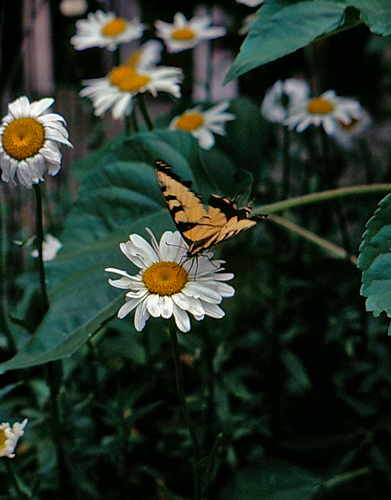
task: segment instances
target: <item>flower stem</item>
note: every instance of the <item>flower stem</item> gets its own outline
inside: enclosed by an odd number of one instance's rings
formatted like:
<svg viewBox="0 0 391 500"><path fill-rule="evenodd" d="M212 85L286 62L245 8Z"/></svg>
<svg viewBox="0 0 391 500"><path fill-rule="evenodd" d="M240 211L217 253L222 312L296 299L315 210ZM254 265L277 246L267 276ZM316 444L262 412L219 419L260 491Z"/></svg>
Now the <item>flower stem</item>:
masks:
<svg viewBox="0 0 391 500"><path fill-rule="evenodd" d="M179 397L182 410L186 425L189 431L193 447L194 458L193 467L194 486L195 500L200 500L200 487L199 466L201 458L201 452L199 443L196 434L193 423L191 419L184 392L183 375L180 363L180 359L177 333L175 327L170 327L169 332L171 341L175 367L175 371L177 392Z"/></svg>
<svg viewBox="0 0 391 500"><path fill-rule="evenodd" d="M153 122L151 120L149 116L145 102L144 94L141 93L137 95L137 100L139 108L143 116L145 122L149 130L152 131L154 128Z"/></svg>
<svg viewBox="0 0 391 500"><path fill-rule="evenodd" d="M125 135L131 135L131 128L130 115L129 117L128 115L124 117L124 123L125 131Z"/></svg>
<svg viewBox="0 0 391 500"><path fill-rule="evenodd" d="M291 134L290 130L286 127L284 127L283 144L283 168L282 191L282 198L289 196L290 186L290 151Z"/></svg>
<svg viewBox="0 0 391 500"><path fill-rule="evenodd" d="M18 495L18 500L32 499L32 494L29 488L22 481L17 474L13 464L12 459L6 458L2 460L4 460L7 470L9 476L10 476L16 491Z"/></svg>
<svg viewBox="0 0 391 500"><path fill-rule="evenodd" d="M7 339L8 343L8 347L12 355L16 354L17 350L16 344L10 324L8 310L7 287L7 283L6 279L7 273L7 254L8 248L7 225L7 207L5 201L1 196L0 203L0 227L2 238L1 237L0 256L0 282L1 280L0 289L0 322L1 328Z"/></svg>
<svg viewBox="0 0 391 500"><path fill-rule="evenodd" d="M365 195L377 193L386 193L391 191L391 184L374 184L372 185L365 185L345 187L330 190L317 193L312 193L265 205L258 207L254 210L254 213L273 213L282 211L288 209L302 206L308 204L316 203L344 197L352 196Z"/></svg>
<svg viewBox="0 0 391 500"><path fill-rule="evenodd" d="M46 284L46 277L44 264L43 259L43 242L44 238L43 223L43 209L42 196L41 189L39 184L33 184L34 191L36 199L36 230L38 255L40 281L42 297L44 308L45 314L49 308L49 302Z"/></svg>

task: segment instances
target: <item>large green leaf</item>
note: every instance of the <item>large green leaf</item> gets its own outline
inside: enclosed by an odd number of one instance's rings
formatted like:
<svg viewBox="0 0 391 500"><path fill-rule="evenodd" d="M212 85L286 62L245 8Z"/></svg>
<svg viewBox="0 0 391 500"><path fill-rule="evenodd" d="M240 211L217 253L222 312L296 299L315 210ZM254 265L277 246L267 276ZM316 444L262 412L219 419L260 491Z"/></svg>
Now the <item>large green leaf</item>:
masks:
<svg viewBox="0 0 391 500"><path fill-rule="evenodd" d="M244 469L238 472L236 481L233 489L229 488L218 498L222 500L257 500L261 499L274 500L309 500L313 495L319 482L319 478L307 471L291 464L276 459L266 458L256 467Z"/></svg>
<svg viewBox="0 0 391 500"><path fill-rule="evenodd" d="M32 339L14 358L0 365L0 371L27 367L62 358L71 354L86 342L91 335L114 317L124 298L122 293L107 284L108 275L104 271L104 267L115 267L133 272L137 271L120 251L118 244L127 240L130 233L138 233L146 237L145 227L150 227L158 237L165 229L174 229L173 223L165 206L155 178L154 163L157 158L162 158L173 166L176 172L187 180L194 180L196 189L204 195L221 191L220 185L234 185L234 165L226 169L223 163L212 164L207 158L200 159L198 144L191 135L180 131L155 131L130 138L122 137L105 146L102 159L90 175L84 178L79 192L78 199L68 219L61 239L64 246L56 259L47 266L51 306L42 323ZM128 331L132 331L131 320ZM98 158L95 152L93 158Z"/></svg>
<svg viewBox="0 0 391 500"><path fill-rule="evenodd" d="M227 82L257 67L291 53L307 45L320 36L336 29L343 23L346 6L343 2L323 1L311 1L301 2L290 5L282 5L274 0L269 0L259 9L257 19L253 24L247 37L242 45L239 53L225 80Z"/></svg>
<svg viewBox="0 0 391 500"><path fill-rule="evenodd" d="M367 310L373 312L374 316L379 316L382 311L386 312L387 316L391 317L391 193L379 202L379 207L366 225L367 228L363 235L363 239L360 249L360 254L358 262L358 267L363 271L361 293L365 297L367 297L366 304Z"/></svg>
<svg viewBox="0 0 391 500"><path fill-rule="evenodd" d="M391 35L391 2L386 0L310 0L299 2L280 2L276 0L265 0L265 4L259 9L257 19L253 24L247 37L242 45L239 53L225 79L225 83L255 68L289 54L306 46L323 35L339 33L339 28L344 29L354 27L363 22L368 25L372 32L383 35ZM350 10L346 11L349 6L358 9L355 13Z"/></svg>

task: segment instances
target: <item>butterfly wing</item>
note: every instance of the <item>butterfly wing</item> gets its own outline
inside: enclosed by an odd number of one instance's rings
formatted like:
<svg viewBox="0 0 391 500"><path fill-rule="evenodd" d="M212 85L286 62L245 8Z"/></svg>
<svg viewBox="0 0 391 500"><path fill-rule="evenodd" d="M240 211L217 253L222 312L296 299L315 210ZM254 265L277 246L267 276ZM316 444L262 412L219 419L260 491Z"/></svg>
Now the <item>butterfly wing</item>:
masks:
<svg viewBox="0 0 391 500"><path fill-rule="evenodd" d="M207 209L203 206L200 195L191 190L191 183L183 181L173 173L170 166L161 160L156 160L156 175L163 196L176 226L189 246L187 253L188 257L193 257L225 240L229 239L254 226L261 220L265 219L266 215L257 215L249 218L250 207L238 209L234 201L217 195L211 195Z"/></svg>

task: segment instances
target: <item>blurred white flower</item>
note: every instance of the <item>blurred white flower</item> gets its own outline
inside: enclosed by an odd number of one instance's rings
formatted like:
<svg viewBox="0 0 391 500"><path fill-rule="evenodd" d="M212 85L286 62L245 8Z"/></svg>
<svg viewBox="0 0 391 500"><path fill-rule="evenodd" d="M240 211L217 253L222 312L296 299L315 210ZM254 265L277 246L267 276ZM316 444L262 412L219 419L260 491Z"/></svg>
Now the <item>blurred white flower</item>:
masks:
<svg viewBox="0 0 391 500"><path fill-rule="evenodd" d="M57 174L61 167L62 155L60 149L60 143L72 148L73 146L68 140L69 135L66 126L66 121L62 116L56 113L46 113L46 111L54 102L54 98L44 98L38 101L31 103L25 95L8 104L8 114L3 117L0 126L0 166L2 170L2 181L8 182L16 176L21 184L28 188L40 181L45 181L43 176L46 171L53 176Z"/></svg>
<svg viewBox="0 0 391 500"><path fill-rule="evenodd" d="M19 439L24 433L24 429L27 425L28 419L24 419L22 423L14 423L12 427L6 422L0 424L0 457L14 458L15 456L14 452Z"/></svg>
<svg viewBox="0 0 391 500"><path fill-rule="evenodd" d="M251 7L255 7L264 3L264 0L235 0L239 3L244 4Z"/></svg>
<svg viewBox="0 0 391 500"><path fill-rule="evenodd" d="M128 59L126 65L133 67L139 72L153 67L159 63L161 59L161 54L163 47L162 43L156 40L149 40L143 44L136 50L134 51Z"/></svg>
<svg viewBox="0 0 391 500"><path fill-rule="evenodd" d="M89 13L86 19L81 19L76 22L76 34L71 38L71 42L74 46L76 50L82 50L94 47L106 48L110 51L116 50L119 45L124 43L128 43L141 38L145 27L137 17L130 21L116 16L114 12L105 13L99 10L94 13Z"/></svg>
<svg viewBox="0 0 391 500"><path fill-rule="evenodd" d="M181 12L175 14L173 24L158 20L154 23L157 30L157 36L164 40L169 52L174 53L193 48L201 41L215 39L225 35L227 30L223 27L216 27L210 26L213 22L212 17L207 15L203 16L194 16L189 22Z"/></svg>
<svg viewBox="0 0 391 500"><path fill-rule="evenodd" d="M353 99L349 98L338 97L332 89L323 93L321 96L313 98L307 98L293 105L289 110L288 117L284 122L291 130L295 128L297 132L302 132L311 124L318 126L322 125L325 132L329 135L334 135L337 127L338 122L348 125L360 116L361 106L359 102Z"/></svg>
<svg viewBox="0 0 391 500"><path fill-rule="evenodd" d="M169 126L170 129L178 129L188 132L198 139L199 144L201 148L208 150L214 146L215 142L213 134L224 135L226 134L224 127L226 122L235 119L235 115L231 113L226 112L230 105L229 101L224 101L212 107L205 111L201 111L200 105L186 111L172 120Z"/></svg>
<svg viewBox="0 0 391 500"><path fill-rule="evenodd" d="M54 260L57 255L59 251L63 246L61 242L57 238L50 234L47 234L44 239L42 249L42 253L43 261L49 261ZM37 248L31 252L31 257L37 258L39 255Z"/></svg>
<svg viewBox="0 0 391 500"><path fill-rule="evenodd" d="M191 327L188 312L197 320L201 320L206 316L219 319L225 315L224 311L218 306L224 297L232 297L235 292L234 288L224 282L230 280L235 276L231 273L222 273L224 261L218 260L212 260L213 252L208 252L197 257L197 262L192 259L186 260L187 245L178 231L174 232L166 231L158 243L151 231L147 229L151 237L152 246L140 236L135 234L129 236L129 241L120 244L121 252L136 266L140 269L139 274L131 276L127 272L113 268L105 268L107 272L117 273L122 277L117 280L108 279L111 285L118 288L129 290L125 296L127 302L118 310L118 316L121 320L130 312L135 309L134 324L136 330L141 332L150 316L168 319L174 316L177 328L182 332L188 332Z"/></svg>
<svg viewBox="0 0 391 500"><path fill-rule="evenodd" d="M361 107L360 113L355 116L349 124L344 124L343 122L337 121L335 130L333 136L337 142L341 144L345 148L349 150L354 146L355 139L359 137L368 129L372 122L372 119L368 111Z"/></svg>
<svg viewBox="0 0 391 500"><path fill-rule="evenodd" d="M87 10L88 6L86 0L62 0L60 4L60 10L63 15L67 17L74 17L83 15Z"/></svg>
<svg viewBox="0 0 391 500"><path fill-rule="evenodd" d="M180 83L183 77L182 69L173 67L160 66L139 68L128 64L113 69L106 77L89 80L85 80L81 83L86 87L80 91L80 97L89 97L92 101L95 115L100 116L110 109L112 109L112 115L114 119L124 118L132 113L133 109L133 98L140 93L150 92L154 96L161 91L170 93L177 98L181 97Z"/></svg>
<svg viewBox="0 0 391 500"><path fill-rule="evenodd" d="M310 86L306 81L294 78L291 78L284 81L279 80L269 89L267 91L261 106L261 113L268 121L275 123L283 124L288 116L288 109L289 109L307 100L310 94Z"/></svg>

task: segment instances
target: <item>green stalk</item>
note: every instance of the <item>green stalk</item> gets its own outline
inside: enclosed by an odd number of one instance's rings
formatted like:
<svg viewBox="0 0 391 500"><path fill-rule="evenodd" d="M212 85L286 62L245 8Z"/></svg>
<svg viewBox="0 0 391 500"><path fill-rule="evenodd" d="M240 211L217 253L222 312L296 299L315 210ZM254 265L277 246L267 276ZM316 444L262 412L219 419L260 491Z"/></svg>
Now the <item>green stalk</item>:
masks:
<svg viewBox="0 0 391 500"><path fill-rule="evenodd" d="M43 259L43 242L44 238L43 223L43 209L42 196L41 189L39 184L33 184L34 191L36 199L36 229L38 256L40 281L42 298L44 306L44 312L46 313L49 308L49 302L46 284L46 277L44 264Z"/></svg>
<svg viewBox="0 0 391 500"><path fill-rule="evenodd" d="M194 488L195 500L200 500L200 487L199 466L201 458L201 453L200 446L198 441L193 423L191 419L184 392L183 375L181 366L176 328L170 326L169 333L170 336L175 367L175 371L177 392L179 397L182 410L186 425L189 431L193 447L194 458L193 467Z"/></svg>
<svg viewBox="0 0 391 500"><path fill-rule="evenodd" d="M325 191L318 193L312 193L265 205L256 208L252 213L265 213L269 214L309 204L317 203L334 199L352 196L368 195L378 193L387 193L391 191L391 184L384 184L379 184L367 185L344 187Z"/></svg>
<svg viewBox="0 0 391 500"><path fill-rule="evenodd" d="M0 258L0 279L1 283L0 288L0 322L3 332L7 338L9 350L10 350L12 355L16 354L17 348L10 324L9 319L9 313L8 311L9 307L7 295L7 284L6 280L7 272L7 253L8 249L7 224L7 207L5 201L1 196L0 203L0 219L1 235Z"/></svg>
<svg viewBox="0 0 391 500"><path fill-rule="evenodd" d="M151 132L154 128L154 127L153 123L149 116L145 102L145 98L143 93L139 93L137 96L137 100L139 108L143 116L143 118L148 128Z"/></svg>
<svg viewBox="0 0 391 500"><path fill-rule="evenodd" d="M4 458L3 460L6 466L8 474L10 477L18 495L18 500L27 500L32 498L32 494L29 488L26 486L18 475L13 465L12 459Z"/></svg>

